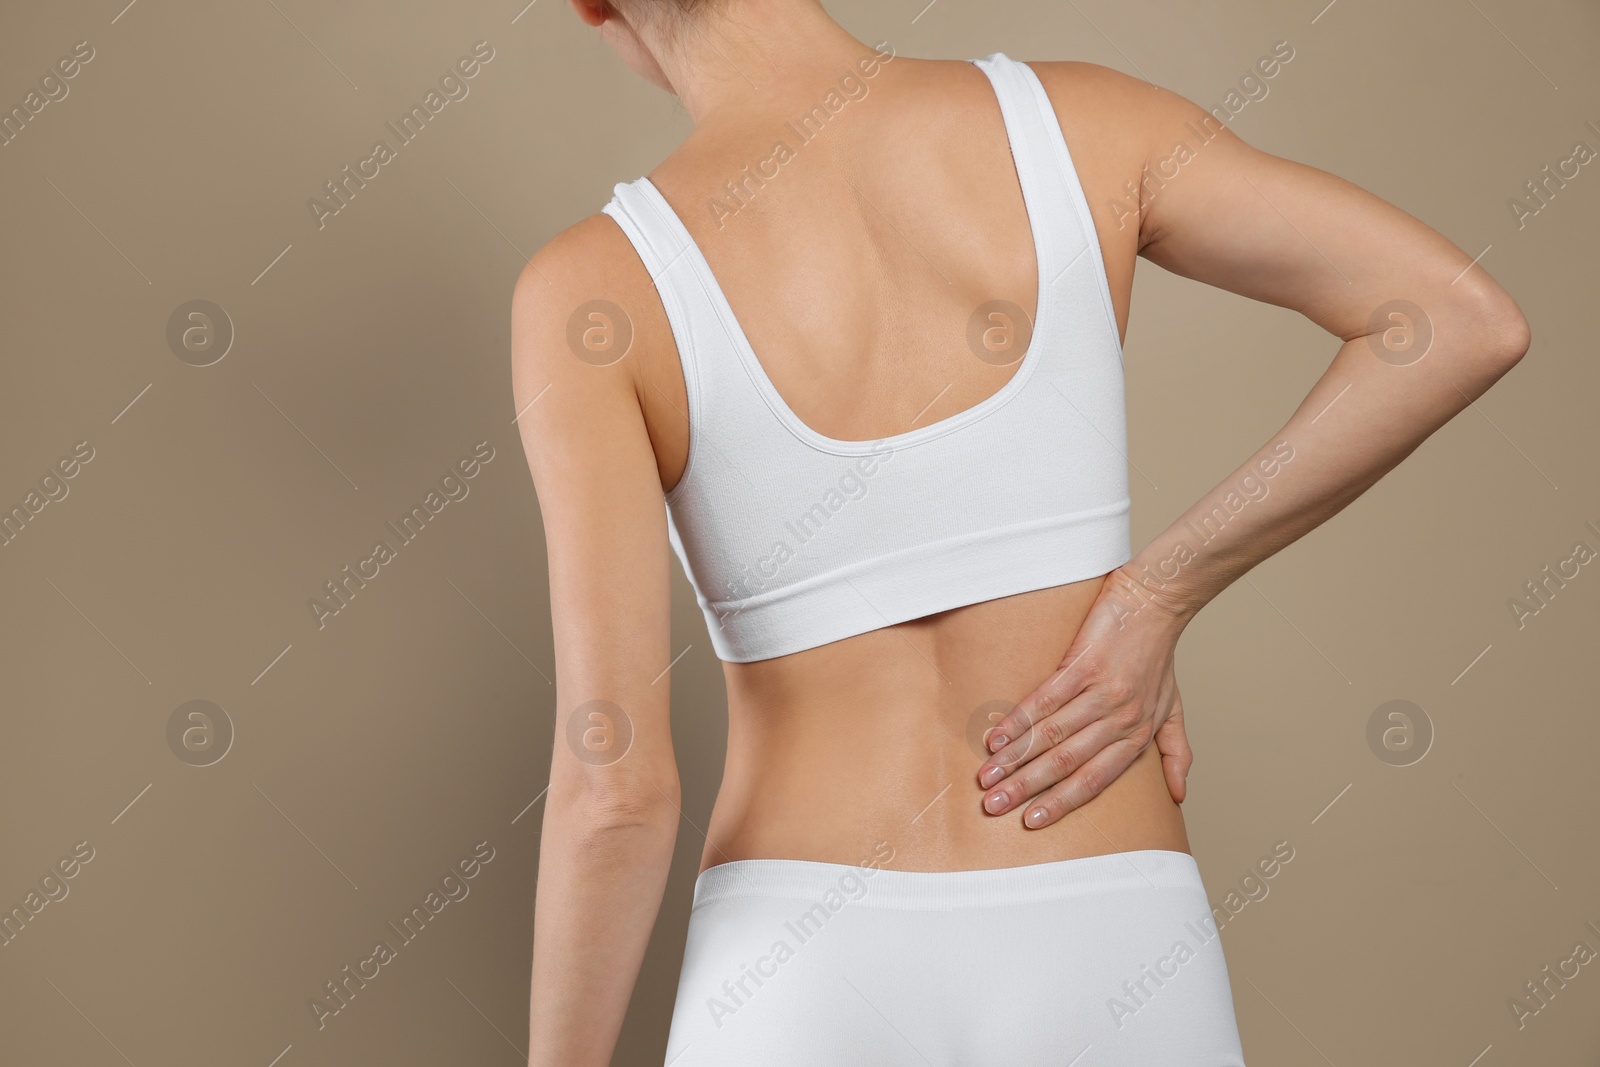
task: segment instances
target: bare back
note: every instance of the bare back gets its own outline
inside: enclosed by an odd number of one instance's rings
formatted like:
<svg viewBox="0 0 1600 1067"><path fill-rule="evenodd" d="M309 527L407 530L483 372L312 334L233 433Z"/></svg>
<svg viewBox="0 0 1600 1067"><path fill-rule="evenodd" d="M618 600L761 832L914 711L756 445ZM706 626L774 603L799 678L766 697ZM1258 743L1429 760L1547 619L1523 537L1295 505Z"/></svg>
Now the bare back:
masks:
<svg viewBox="0 0 1600 1067"><path fill-rule="evenodd" d="M806 426L836 439L869 440L904 432L980 403L1010 380L1017 363L979 359L967 344L973 310L995 299L1013 302L1032 317L1040 289L1029 223L994 89L970 62L896 58L882 65L868 94L850 101L804 143L786 117L808 110L800 98L731 128L702 128L650 175L700 246L769 378ZM978 603L766 661L724 664L731 720L723 784L709 828L701 868L739 858L775 857L855 863L893 848L893 867L941 870L1003 867L1148 847L1188 851L1180 812L1163 782L1153 747L1093 802L1042 830L1024 829L1020 809L1000 816L986 815L976 777L983 729L1060 665L1097 591L1099 579ZM1113 80L1103 68L1076 62L1033 65L1050 95L1091 205L1120 332L1127 317L1139 232L1135 201L1123 183L1137 182L1143 146L1120 132L1129 104L1126 80ZM664 310L643 267L616 229L597 237L621 275L615 281L635 330L637 389L664 491L681 477L688 452L687 404L680 361ZM747 164L771 158L778 137L793 150L765 181L730 199L725 184L748 176ZM1136 213L1125 221L1109 206L1116 200Z"/></svg>

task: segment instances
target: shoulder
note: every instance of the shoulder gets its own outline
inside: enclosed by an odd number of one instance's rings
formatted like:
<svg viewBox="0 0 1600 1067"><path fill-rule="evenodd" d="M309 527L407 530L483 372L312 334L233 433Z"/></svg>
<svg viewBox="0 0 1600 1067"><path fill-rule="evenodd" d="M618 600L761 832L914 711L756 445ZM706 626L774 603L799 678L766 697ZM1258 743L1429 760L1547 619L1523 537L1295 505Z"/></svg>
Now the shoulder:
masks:
<svg viewBox="0 0 1600 1067"><path fill-rule="evenodd" d="M1100 64L1075 61L1030 62L1051 101L1063 133L1085 181L1107 191L1104 209L1112 213L1120 230L1125 220L1139 215L1139 249L1159 237L1159 229L1151 226L1151 208L1157 192L1196 156L1227 157L1250 151L1226 124L1201 105L1168 88ZM1210 144L1226 144L1228 148L1201 149Z"/></svg>
<svg viewBox="0 0 1600 1067"><path fill-rule="evenodd" d="M1158 125L1181 97L1143 79L1097 63L1078 61L1031 61L1027 64L1034 70L1053 107L1058 123L1080 170L1088 169L1087 179L1098 175L1110 189L1120 188L1125 179L1137 175L1147 158Z"/></svg>
<svg viewBox="0 0 1600 1067"><path fill-rule="evenodd" d="M537 370L544 379L577 376L591 382L626 382L631 389L638 361L624 358L657 330L661 312L654 284L628 237L613 218L598 212L559 231L531 256L516 279L512 295L512 358L516 371ZM585 372L598 368L611 372L599 375Z"/></svg>
<svg viewBox="0 0 1600 1067"><path fill-rule="evenodd" d="M1053 97L1057 89L1073 93L1089 93L1099 98L1100 102L1115 101L1122 97L1137 94L1153 87L1153 83L1104 65L1087 61L1065 60L1027 60L1027 64L1035 73Z"/></svg>
<svg viewBox="0 0 1600 1067"><path fill-rule="evenodd" d="M549 389L563 396L562 408L610 409L615 417L636 397L632 360L624 358L635 348L633 323L640 301L640 285L650 288L648 276L625 234L609 216L596 213L555 234L529 258L514 283L511 305L511 355L514 398L525 435L531 428L522 415ZM532 421L553 430L565 422L542 417Z"/></svg>
<svg viewBox="0 0 1600 1067"><path fill-rule="evenodd" d="M1155 146L1166 142L1174 132L1183 130L1186 123L1206 120L1210 112L1178 93L1148 80L1100 64L1082 61L1028 61L1051 101L1063 128L1070 135L1074 129L1089 134L1097 143L1118 145L1144 156Z"/></svg>
<svg viewBox="0 0 1600 1067"><path fill-rule="evenodd" d="M529 258L516 279L512 295L513 326L544 331L564 329L569 319L588 305L607 302L623 306L651 288L650 279L630 242L613 218L598 212L571 225L553 236Z"/></svg>
<svg viewBox="0 0 1600 1067"><path fill-rule="evenodd" d="M1095 116L1107 120L1159 116L1168 111L1187 107L1203 110L1178 93L1145 79L1101 64L1084 61L1045 60L1028 62L1058 109L1070 107L1075 114L1087 117Z"/></svg>

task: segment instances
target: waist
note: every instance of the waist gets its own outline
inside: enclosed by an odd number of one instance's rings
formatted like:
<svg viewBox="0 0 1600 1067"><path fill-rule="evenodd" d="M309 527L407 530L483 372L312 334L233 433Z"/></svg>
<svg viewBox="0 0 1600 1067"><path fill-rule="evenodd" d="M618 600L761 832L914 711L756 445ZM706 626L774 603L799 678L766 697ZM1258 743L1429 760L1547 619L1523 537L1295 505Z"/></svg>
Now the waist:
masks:
<svg viewBox="0 0 1600 1067"><path fill-rule="evenodd" d="M1147 888L1203 888L1198 866L1189 853L1169 850L1145 849L1006 867L935 871L901 870L879 865L879 856L854 864L788 859L743 859L716 864L699 873L694 889L694 907L747 896L811 901L834 895L845 901L868 900L873 906L907 910L943 910L962 907L986 907L1054 900L1079 894L1118 893Z"/></svg>
<svg viewBox="0 0 1600 1067"><path fill-rule="evenodd" d="M892 866L910 871L998 868L1146 849L1189 851L1181 814L1165 787L1158 752L1151 746L1088 804L1044 828L1023 827L1024 804L998 816L985 813L976 774L987 755L984 730L1052 674L1064 657L1101 586L1097 578L982 602L774 660L725 666L729 697L728 755L701 867L743 858L781 858L851 863L882 849L893 850Z"/></svg>
<svg viewBox="0 0 1600 1067"><path fill-rule="evenodd" d="M786 859L861 866L868 864L906 872L999 869L1145 850L1189 852L1189 845L1180 809L1167 792L1158 752L1151 746L1093 800L1046 827L1034 829L1023 826L1024 803L1001 815L985 813L976 779L978 757L946 759L935 768L891 766L896 761L865 755L820 763L799 752L792 759L755 761L743 767L732 757L712 815L700 869L739 860Z"/></svg>

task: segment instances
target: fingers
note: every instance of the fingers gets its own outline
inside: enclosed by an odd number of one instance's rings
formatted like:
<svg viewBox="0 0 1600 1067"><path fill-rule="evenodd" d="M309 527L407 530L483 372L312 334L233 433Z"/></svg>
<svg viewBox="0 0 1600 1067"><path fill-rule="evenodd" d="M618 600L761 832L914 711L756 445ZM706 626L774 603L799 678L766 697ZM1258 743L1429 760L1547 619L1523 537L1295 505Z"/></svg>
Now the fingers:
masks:
<svg viewBox="0 0 1600 1067"><path fill-rule="evenodd" d="M1058 710L1048 713L1034 721L1031 709L1022 721L1030 721L1026 726L1015 725L1014 712L994 727L986 740L993 753L978 770L979 786L987 788L1036 758L1057 748L1105 716L1105 711L1091 694L1084 692L1075 697ZM1002 728L1012 733L1016 739L1002 742ZM1097 745L1081 754L1084 761L1102 746Z"/></svg>
<svg viewBox="0 0 1600 1067"><path fill-rule="evenodd" d="M1174 803L1182 805L1186 795L1186 782L1184 772L1176 766L1175 762L1170 757L1162 756L1164 779Z"/></svg>
<svg viewBox="0 0 1600 1067"><path fill-rule="evenodd" d="M1073 670L1079 659L1075 656L1019 702L1014 709L1000 720L989 733L987 742L991 752L997 752L1022 736L1030 727L1052 715L1084 690L1086 679L1083 672ZM1088 718L1072 727L1076 730L1087 722Z"/></svg>
<svg viewBox="0 0 1600 1067"><path fill-rule="evenodd" d="M1066 779L1051 787L1025 806L1023 820L1024 827L1036 829L1050 825L1069 812L1086 804L1101 792L1104 787L1123 773L1145 746L1126 738L1111 743Z"/></svg>
<svg viewBox="0 0 1600 1067"><path fill-rule="evenodd" d="M1051 751L1105 717L1105 709L1095 700L1081 693L1063 707L1047 713L1028 725L1005 725L1014 719L1009 715L991 731L988 742L993 753L979 770L980 785L987 787L1035 758ZM996 748L997 738L1003 736L1002 728L1015 738ZM1092 754L1094 750L1083 753L1085 760Z"/></svg>
<svg viewBox="0 0 1600 1067"><path fill-rule="evenodd" d="M1006 765L987 764L980 772L980 785L990 786L983 802L985 811L993 815L1003 814L1070 776L1088 763L1111 742L1118 739L1118 729L1108 720L1100 720L1072 734L1062 743L1048 746L1034 745L1037 755L1005 777ZM1035 735L1052 720L1047 720L1030 733Z"/></svg>
<svg viewBox="0 0 1600 1067"><path fill-rule="evenodd" d="M1082 691L1058 711L1028 726L1021 735L994 752L978 771L979 786L992 791L985 799L985 810L997 815L1076 771L1114 740L1130 739L1140 751L1152 741L1156 726L1145 709L1126 686L1114 683L1100 683ZM1011 718L1008 714L991 734L990 745L994 745L993 738ZM993 788L1005 779L1011 779L1004 790Z"/></svg>
<svg viewBox="0 0 1600 1067"><path fill-rule="evenodd" d="M1186 777L1189 767L1192 762L1192 757L1183 758L1163 751L1161 758L1165 781L1173 801L1178 804L1182 804L1186 796ZM1161 740L1158 733L1157 748L1161 747Z"/></svg>
<svg viewBox="0 0 1600 1067"><path fill-rule="evenodd" d="M1160 752L1164 776L1170 793L1175 803L1182 804L1186 795L1186 779L1193 762L1193 754L1187 739L1183 721L1181 697L1174 704L1172 712L1156 733L1154 739L1156 746Z"/></svg>

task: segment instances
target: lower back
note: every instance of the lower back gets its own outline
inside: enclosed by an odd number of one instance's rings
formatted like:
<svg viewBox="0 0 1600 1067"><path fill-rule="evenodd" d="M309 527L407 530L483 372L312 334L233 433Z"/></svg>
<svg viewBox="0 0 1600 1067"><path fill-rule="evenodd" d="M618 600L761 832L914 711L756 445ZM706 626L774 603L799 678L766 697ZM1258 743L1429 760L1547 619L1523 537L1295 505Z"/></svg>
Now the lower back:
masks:
<svg viewBox="0 0 1600 1067"><path fill-rule="evenodd" d="M1022 826L1026 802L997 817L984 812L976 774L984 759L983 732L1059 667L1100 586L1096 579L967 606L771 660L724 664L729 694L729 741L723 781L710 823L702 868L742 858L783 858L885 866L908 870L963 870L1014 866L1138 849L1189 851L1182 818L1165 785L1153 745L1090 803L1041 830Z"/></svg>

